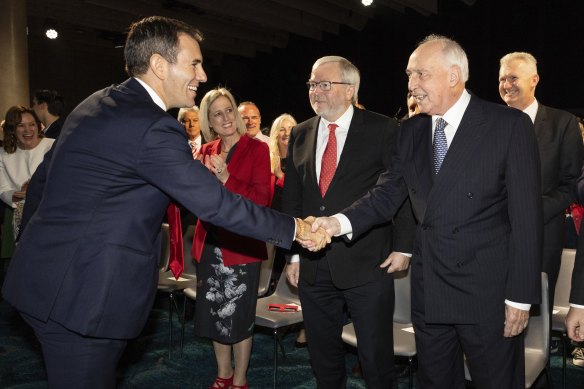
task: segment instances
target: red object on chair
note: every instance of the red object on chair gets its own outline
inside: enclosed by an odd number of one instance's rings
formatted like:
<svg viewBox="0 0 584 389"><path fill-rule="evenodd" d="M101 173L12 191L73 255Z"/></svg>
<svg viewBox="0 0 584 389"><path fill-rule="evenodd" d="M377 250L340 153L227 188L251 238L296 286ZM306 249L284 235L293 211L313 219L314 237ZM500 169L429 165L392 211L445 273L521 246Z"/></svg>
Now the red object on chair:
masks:
<svg viewBox="0 0 584 389"><path fill-rule="evenodd" d="M182 235L182 229L180 215L180 210L174 203L170 203L167 209L167 215L169 227L169 237L170 251L169 268L177 280L184 270L184 252Z"/></svg>

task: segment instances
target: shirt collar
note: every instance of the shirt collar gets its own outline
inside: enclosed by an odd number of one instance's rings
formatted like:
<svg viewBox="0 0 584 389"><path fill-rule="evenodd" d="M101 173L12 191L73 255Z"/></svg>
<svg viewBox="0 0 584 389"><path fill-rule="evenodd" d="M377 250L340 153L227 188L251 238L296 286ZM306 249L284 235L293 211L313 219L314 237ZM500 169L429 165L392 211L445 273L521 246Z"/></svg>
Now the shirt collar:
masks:
<svg viewBox="0 0 584 389"><path fill-rule="evenodd" d="M165 104L158 94L154 91L154 89L150 87L147 83L139 78L135 77L134 77L146 90L152 99L155 103L157 105L163 110L165 111L167 110Z"/></svg>
<svg viewBox="0 0 584 389"><path fill-rule="evenodd" d="M456 130L459 126L465 111L468 106L471 97L467 90L465 89L455 104L449 109L446 112L443 116L435 115L432 116L432 126L434 129L436 120L441 117L445 120L447 124L451 126Z"/></svg>
<svg viewBox="0 0 584 389"><path fill-rule="evenodd" d="M538 108L538 104L537 99L533 99L535 100L527 107L523 110L523 112L529 115L533 123L535 122L535 119L537 114Z"/></svg>
<svg viewBox="0 0 584 389"><path fill-rule="evenodd" d="M327 128L329 123L333 123L337 124L340 128L348 130L349 127L354 113L354 109L353 105L350 105L344 113L336 121L332 122L331 122L327 120L323 117L321 115L321 121L324 125L326 129Z"/></svg>

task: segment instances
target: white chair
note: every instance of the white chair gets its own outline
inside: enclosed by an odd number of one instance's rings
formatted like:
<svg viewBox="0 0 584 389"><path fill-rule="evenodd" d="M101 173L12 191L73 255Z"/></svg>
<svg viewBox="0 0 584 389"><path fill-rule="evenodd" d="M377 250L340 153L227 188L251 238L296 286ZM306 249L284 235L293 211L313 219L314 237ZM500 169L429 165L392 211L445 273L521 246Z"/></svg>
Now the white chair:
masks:
<svg viewBox="0 0 584 389"><path fill-rule="evenodd" d="M258 297L262 297L266 295L269 291L272 274L274 260L277 248L273 245L269 243L266 243L267 251L267 260L262 261L259 279L258 292Z"/></svg>
<svg viewBox="0 0 584 389"><path fill-rule="evenodd" d="M280 312L268 310L268 304L293 304L300 305L297 288L292 287L288 282L286 278L286 267L282 272L274 293L269 296L257 299L255 325L269 328L273 330L274 344L273 387L277 388L278 347L279 343L282 351L285 358L285 351L281 342L280 335L278 331L280 328L303 322L302 311L290 312Z"/></svg>
<svg viewBox="0 0 584 389"><path fill-rule="evenodd" d="M183 300L183 309L181 313L176 300L176 296L183 294L183 290L190 287L196 287L196 275L190 266L190 255L185 258L185 270L178 280L177 280L168 268L170 254L169 231L169 226L165 222L162 226L162 241L160 267L159 278L157 288L160 292L168 293L169 297L169 359L171 358L173 341L173 309L177 310L181 324L181 335L180 344L181 356L183 351L184 337L185 300Z"/></svg>
<svg viewBox="0 0 584 389"><path fill-rule="evenodd" d="M410 269L403 271L394 273L395 299L393 321L393 331L394 355L408 357L409 381L409 389L413 388L413 359L416 354L415 336L412 329L411 316L411 301L410 278ZM349 323L343 327L342 338L345 343L357 347L357 339L353 323Z"/></svg>
<svg viewBox="0 0 584 389"><path fill-rule="evenodd" d="M545 372L548 383L548 387L551 387L551 380L549 374L548 364L549 360L549 338L550 324L548 294L548 282L546 273L542 273L541 278L541 297L542 303L538 306L532 306L528 325L525 336L525 387L530 388L535 382L542 372ZM472 379L465 359L465 371L466 379L471 381Z"/></svg>
<svg viewBox="0 0 584 389"><path fill-rule="evenodd" d="M571 281L575 258L576 250L572 249L564 249L561 258L561 266L555 288L555 292L553 305L552 324L552 331L561 333L562 340L563 357L562 364L562 387L566 389L566 370L567 350L570 343L566 332L565 323L565 319L570 307L569 300Z"/></svg>

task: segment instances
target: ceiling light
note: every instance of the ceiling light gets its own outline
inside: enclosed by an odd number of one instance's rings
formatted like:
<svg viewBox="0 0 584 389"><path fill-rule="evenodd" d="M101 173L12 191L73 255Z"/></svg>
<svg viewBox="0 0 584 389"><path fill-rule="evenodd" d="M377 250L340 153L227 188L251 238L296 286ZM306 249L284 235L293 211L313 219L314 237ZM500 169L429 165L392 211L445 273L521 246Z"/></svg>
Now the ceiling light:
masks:
<svg viewBox="0 0 584 389"><path fill-rule="evenodd" d="M46 30L45 34L47 38L51 39L55 39L58 37L58 33L55 29L51 28L50 28Z"/></svg>
<svg viewBox="0 0 584 389"><path fill-rule="evenodd" d="M365 6L370 6L373 2L373 0L361 0L362 4Z"/></svg>

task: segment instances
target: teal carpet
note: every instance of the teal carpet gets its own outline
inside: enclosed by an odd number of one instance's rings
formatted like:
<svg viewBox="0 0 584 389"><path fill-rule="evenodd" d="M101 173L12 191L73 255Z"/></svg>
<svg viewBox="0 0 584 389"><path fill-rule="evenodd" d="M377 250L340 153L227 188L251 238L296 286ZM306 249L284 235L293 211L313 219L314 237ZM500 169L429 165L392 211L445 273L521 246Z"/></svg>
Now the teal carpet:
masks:
<svg viewBox="0 0 584 389"><path fill-rule="evenodd" d="M175 344L171 360L168 356L168 320L167 307L168 301L166 295L161 295L141 336L130 343L121 361L118 372L118 389L153 388L207 388L215 377L216 369L211 344L207 340L195 337L192 328L192 322L187 322L185 337L185 344L182 358L179 347L179 323L175 319L174 326ZM44 369L38 344L29 328L6 302L0 300L0 388L29 389L38 389L47 387ZM316 387L311 370L306 349L295 349L293 344L297 333L293 330L284 336L284 346L287 352L285 360L279 353L278 388L285 389L312 389ZM273 339L270 332L258 328L254 340L254 344L248 377L251 389L265 389L272 388L273 372ZM584 368L573 367L571 357L568 361L568 388L580 389L584 388ZM364 380L350 376L351 367L356 363L356 356L349 349L347 354L348 388L365 388ZM561 388L561 348L560 352L552 355L552 377L554 388ZM399 379L399 389L407 389L407 376Z"/></svg>

